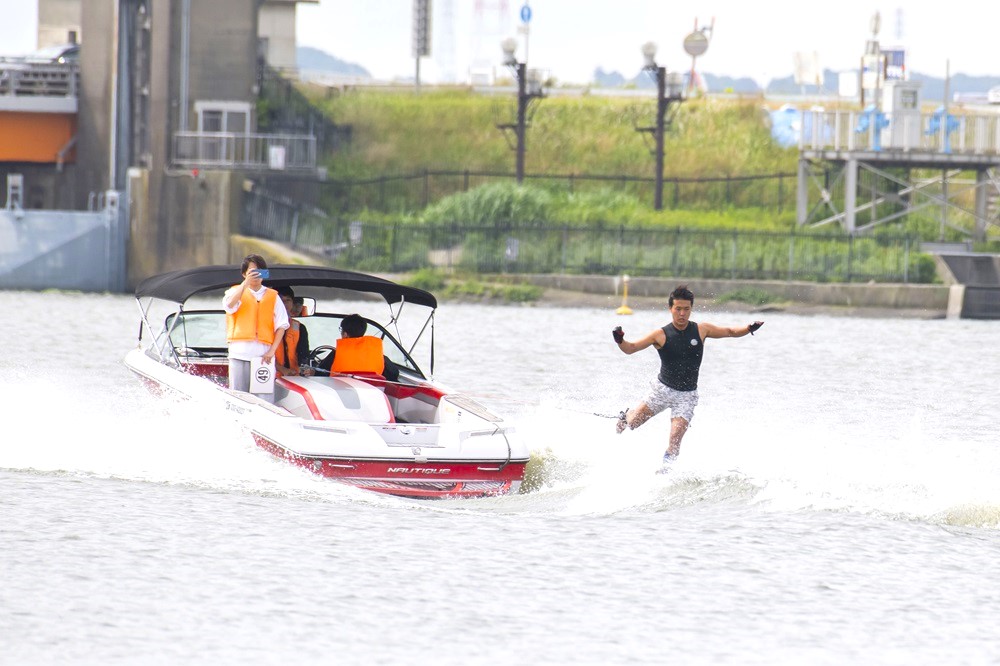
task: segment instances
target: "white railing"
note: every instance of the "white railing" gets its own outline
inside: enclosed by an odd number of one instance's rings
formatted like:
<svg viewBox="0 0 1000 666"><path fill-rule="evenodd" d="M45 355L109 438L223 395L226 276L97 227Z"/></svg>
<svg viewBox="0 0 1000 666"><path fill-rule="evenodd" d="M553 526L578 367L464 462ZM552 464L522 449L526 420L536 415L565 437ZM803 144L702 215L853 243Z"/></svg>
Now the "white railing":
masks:
<svg viewBox="0 0 1000 666"><path fill-rule="evenodd" d="M870 151L883 152L910 152L991 156L1000 155L1000 114L966 115L950 114L946 123L941 113L896 115L882 114L876 118L871 112L849 111L802 111L799 148L805 150Z"/></svg>
<svg viewBox="0 0 1000 666"><path fill-rule="evenodd" d="M79 67L75 64L48 63L44 64L33 63L15 59L0 59L0 95L14 97L76 97L79 89Z"/></svg>
<svg viewBox="0 0 1000 666"><path fill-rule="evenodd" d="M316 136L308 135L185 131L173 133L173 163L177 166L191 168L218 168L287 171L316 170Z"/></svg>

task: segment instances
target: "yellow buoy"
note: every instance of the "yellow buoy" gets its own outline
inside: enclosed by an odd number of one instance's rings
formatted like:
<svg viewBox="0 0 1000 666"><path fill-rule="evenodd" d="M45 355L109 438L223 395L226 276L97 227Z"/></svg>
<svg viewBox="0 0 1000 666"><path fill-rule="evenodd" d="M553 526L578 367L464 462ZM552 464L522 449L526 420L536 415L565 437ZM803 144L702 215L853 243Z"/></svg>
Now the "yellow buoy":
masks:
<svg viewBox="0 0 1000 666"><path fill-rule="evenodd" d="M634 314L632 310L627 304L627 290L629 279L629 275L623 275L623 298L621 306L616 310L616 314L623 315L629 315Z"/></svg>

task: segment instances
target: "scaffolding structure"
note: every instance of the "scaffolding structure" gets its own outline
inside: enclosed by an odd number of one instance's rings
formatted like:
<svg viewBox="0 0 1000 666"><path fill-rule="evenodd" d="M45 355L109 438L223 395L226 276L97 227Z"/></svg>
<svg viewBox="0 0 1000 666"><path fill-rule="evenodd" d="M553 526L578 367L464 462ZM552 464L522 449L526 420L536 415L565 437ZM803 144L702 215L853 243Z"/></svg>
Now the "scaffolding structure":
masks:
<svg viewBox="0 0 1000 666"><path fill-rule="evenodd" d="M985 240L989 229L1000 229L1000 114L952 115L942 108L932 113L883 113L871 107L863 111L801 111L798 171L797 218L799 225L816 226L838 223L849 233L861 232L924 210L939 215L941 240L949 228L972 240Z"/></svg>

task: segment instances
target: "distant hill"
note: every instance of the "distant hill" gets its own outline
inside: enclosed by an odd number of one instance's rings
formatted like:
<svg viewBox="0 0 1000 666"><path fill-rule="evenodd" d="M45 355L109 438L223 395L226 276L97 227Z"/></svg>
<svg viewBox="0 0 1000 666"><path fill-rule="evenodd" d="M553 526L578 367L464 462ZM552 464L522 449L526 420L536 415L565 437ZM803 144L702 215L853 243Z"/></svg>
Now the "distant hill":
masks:
<svg viewBox="0 0 1000 666"><path fill-rule="evenodd" d="M616 71L607 72L598 66L593 73L593 82L595 86L603 88L611 88L629 86L644 89L656 87L652 77L645 71L641 71L630 79L626 79L624 75ZM728 91L745 94L760 93L760 88L755 81L746 77L739 78L703 73L702 75L710 91L715 92Z"/></svg>
<svg viewBox="0 0 1000 666"><path fill-rule="evenodd" d="M593 82L597 88L610 88L621 87L625 85L627 81L623 75L616 71L610 72L606 72L600 67L595 69L593 76Z"/></svg>
<svg viewBox="0 0 1000 666"><path fill-rule="evenodd" d="M971 76L963 74L954 74L950 77L949 86L949 96L953 97L955 93L984 93L996 86L1000 85L1000 76ZM911 74L911 80L922 82L921 95L924 100L942 100L944 96L944 79L931 77L915 72Z"/></svg>
<svg viewBox="0 0 1000 666"><path fill-rule="evenodd" d="M296 47L297 66L300 70L356 77L371 78L370 72L360 65L344 61L321 50L311 47Z"/></svg>
<svg viewBox="0 0 1000 666"><path fill-rule="evenodd" d="M748 77L735 78L728 76L719 76L708 73L701 73L709 91L718 92L725 92L729 91L742 94L749 94L760 93L761 89L757 82Z"/></svg>
<svg viewBox="0 0 1000 666"><path fill-rule="evenodd" d="M745 77L737 78L703 72L701 74L710 92L724 92L729 91L742 94L753 94L762 92L779 95L812 94L832 94L837 93L840 73L827 69L823 72L823 85L819 87L814 85L801 86L795 83L794 76L772 79L763 92L755 80ZM647 73L640 71L635 77L628 79L617 71L607 72L601 68L596 68L593 77L594 85L605 88L632 86L639 88L651 88L655 85L653 80ZM953 74L949 83L949 93L951 97L956 93L984 93L993 87L1000 86L1000 76L971 76L963 74ZM915 72L911 72L911 80L921 82L921 97L925 100L942 100L944 95L944 79Z"/></svg>
<svg viewBox="0 0 1000 666"><path fill-rule="evenodd" d="M828 69L824 70L822 90L810 85L802 87L795 83L793 76L772 80L767 87L767 94L797 94L804 90L806 94L814 94L822 92L835 93L838 89L838 73ZM985 93L991 88L1000 84L1000 76L971 76L963 74L952 74L949 83L949 95L953 97L955 93ZM911 72L910 79L921 83L921 98L926 101L944 99L944 78L926 75L918 72Z"/></svg>
<svg viewBox="0 0 1000 666"><path fill-rule="evenodd" d="M766 94L786 94L790 95L802 93L809 95L825 93L837 93L839 86L839 73L829 69L823 69L823 86L797 84L793 74L786 77L772 79L766 87Z"/></svg>

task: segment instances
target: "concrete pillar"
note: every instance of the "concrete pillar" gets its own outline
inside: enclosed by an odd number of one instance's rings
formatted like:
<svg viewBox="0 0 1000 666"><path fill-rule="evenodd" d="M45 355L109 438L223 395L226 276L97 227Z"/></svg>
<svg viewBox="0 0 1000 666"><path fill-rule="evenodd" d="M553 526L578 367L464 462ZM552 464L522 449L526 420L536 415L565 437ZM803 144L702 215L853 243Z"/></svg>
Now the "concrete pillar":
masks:
<svg viewBox="0 0 1000 666"><path fill-rule="evenodd" d="M848 233L854 233L856 226L857 193L858 179L858 162L854 159L848 159L845 165L845 190L844 213L844 222L845 228Z"/></svg>
<svg viewBox="0 0 1000 666"><path fill-rule="evenodd" d="M797 192L797 196L796 217L798 225L803 225L807 223L808 209L808 196L809 160L800 157L798 161Z"/></svg>
<svg viewBox="0 0 1000 666"><path fill-rule="evenodd" d="M985 241L986 237L986 233L988 210L988 188L992 186L988 171L984 169L978 169L976 173L975 206L975 213L976 219L974 237L976 241Z"/></svg>
<svg viewBox="0 0 1000 666"><path fill-rule="evenodd" d="M954 284L950 286L946 314L946 319L957 319L961 318L964 305L965 285L961 284Z"/></svg>
<svg viewBox="0 0 1000 666"><path fill-rule="evenodd" d="M941 216L940 220L939 241L944 241L946 229L948 223L949 201L950 197L949 190L948 171L943 168L941 181L942 191Z"/></svg>

